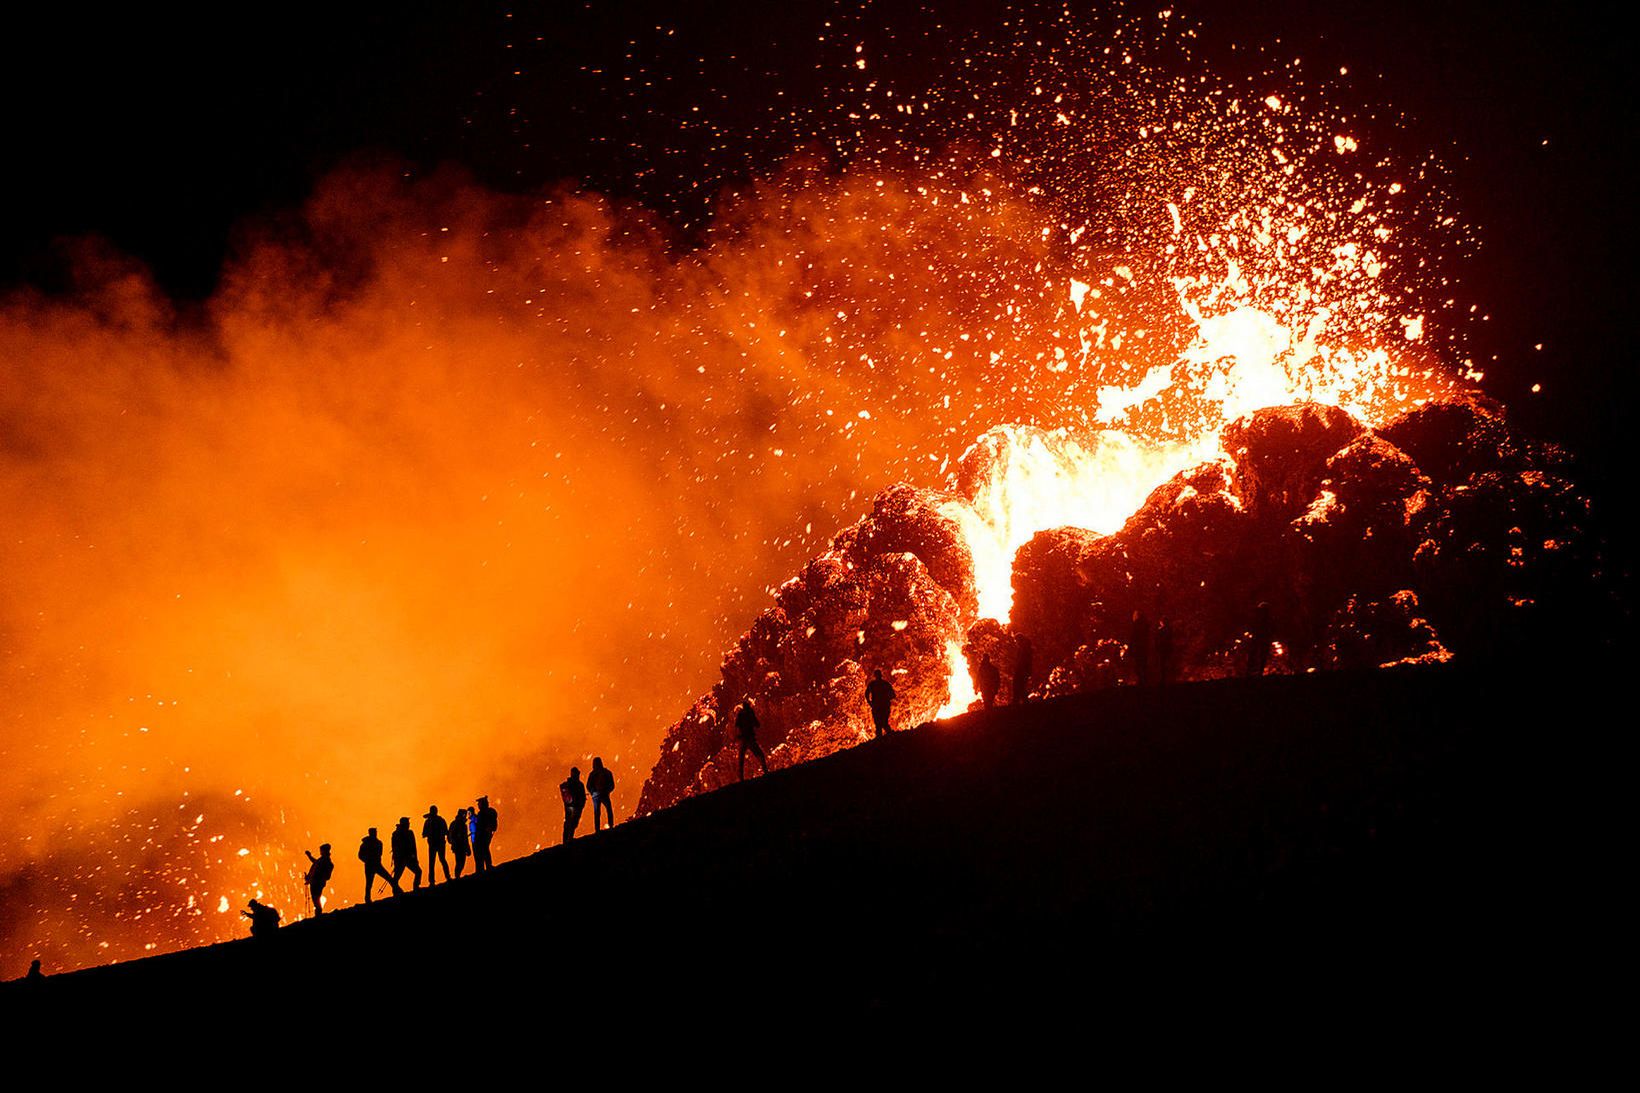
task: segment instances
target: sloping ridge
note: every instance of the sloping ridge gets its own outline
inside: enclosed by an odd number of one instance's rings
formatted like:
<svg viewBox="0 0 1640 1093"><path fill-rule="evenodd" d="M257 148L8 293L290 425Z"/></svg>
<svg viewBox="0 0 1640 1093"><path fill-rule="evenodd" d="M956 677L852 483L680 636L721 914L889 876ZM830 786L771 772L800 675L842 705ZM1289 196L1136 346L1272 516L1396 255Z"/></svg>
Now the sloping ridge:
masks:
<svg viewBox="0 0 1640 1093"><path fill-rule="evenodd" d="M618 1014L634 1028L834 1022L1108 1006L1144 990L1191 993L1213 982L1328 991L1361 1001L1421 983L1458 1005L1510 1007L1554 990L1575 948L1596 945L1611 903L1596 890L1616 862L1603 858L1616 800L1595 788L1608 777L1614 674L1582 666L1575 677L1542 667L1450 665L1109 691L959 717L722 790L456 883L295 924L262 941L249 939L0 988L6 1010L51 1019L168 1006L194 1024L278 1014L292 1022L524 998L535 1016L561 1024ZM357 882L345 865L335 882Z"/></svg>

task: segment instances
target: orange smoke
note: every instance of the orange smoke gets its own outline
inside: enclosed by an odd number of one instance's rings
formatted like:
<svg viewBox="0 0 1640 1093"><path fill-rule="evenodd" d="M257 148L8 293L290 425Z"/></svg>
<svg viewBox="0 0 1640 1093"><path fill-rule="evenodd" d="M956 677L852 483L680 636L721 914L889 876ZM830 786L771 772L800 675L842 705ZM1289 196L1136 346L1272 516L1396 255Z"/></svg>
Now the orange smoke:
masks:
<svg viewBox="0 0 1640 1093"><path fill-rule="evenodd" d="M0 491L9 520L0 544L0 683L7 696L0 798L16 836L0 847L0 974L42 955L49 971L242 934L236 911L253 895L299 915L303 848L334 844L333 906L357 900L356 839L436 803L446 815L487 792L501 810L498 859L557 842L556 782L598 753L616 773L618 815L633 807L663 729L698 691L770 592L890 482L940 485L973 439L1000 422L1069 430L1104 461L1068 478L1104 519L1143 498L1147 482L1106 480L1133 460L1161 477L1233 415L1277 397L1323 397L1372 418L1431 392L1422 312L1403 307L1393 259L1412 250L1376 166L1356 167L1327 125L1274 106L1170 86L1162 97L1117 96L1135 124L1098 129L1087 102L1036 89L1000 130L939 153L863 156L845 170L807 152L720 205L704 238L685 246L655 214L580 192L502 197L450 173L412 182L395 167L345 169L325 180L302 212L247 227L214 297L198 308L168 302L139 267L87 244L71 299L16 294L0 307ZM989 578L986 611L1005 614L1012 548L1063 506L1025 467L1032 503L971 514Z"/></svg>
<svg viewBox="0 0 1640 1093"><path fill-rule="evenodd" d="M804 160L721 214L710 245L681 254L649 213L570 193L532 200L494 196L451 176L411 184L391 170L351 170L326 180L299 219L250 229L217 294L198 312L177 309L135 265L87 248L74 299L14 296L0 314L3 536L0 599L8 715L0 799L18 835L0 853L7 894L0 967L40 954L57 969L239 934L243 901L261 891L290 915L300 910L301 850L329 840L340 863L331 899L357 899L352 853L364 828L497 796L504 858L556 841L551 790L569 764L600 753L619 777L617 803L633 804L661 728L704 680L765 593L886 482L935 479L980 429L996 420L1075 421L1091 367L1023 376L1015 361L1052 353L1063 301L1039 290L1058 274L1045 215L998 177L833 173Z"/></svg>

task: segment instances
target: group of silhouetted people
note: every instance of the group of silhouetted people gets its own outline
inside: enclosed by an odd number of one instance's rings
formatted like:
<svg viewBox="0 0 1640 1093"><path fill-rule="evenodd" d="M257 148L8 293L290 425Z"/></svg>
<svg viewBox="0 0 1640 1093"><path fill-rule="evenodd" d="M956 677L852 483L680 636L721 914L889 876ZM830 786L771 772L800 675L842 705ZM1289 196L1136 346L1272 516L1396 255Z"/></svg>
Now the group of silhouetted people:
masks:
<svg viewBox="0 0 1640 1093"><path fill-rule="evenodd" d="M463 875L471 858L475 874L492 869L491 845L498 828L498 813L486 797L479 797L473 808L461 808L447 821L432 804L424 815L419 837L427 843L427 886L434 886L439 868L448 882ZM417 839L408 816L400 818L385 847L374 826L361 840L357 854L364 873L364 903L373 903L375 882L379 877L396 896L405 893L401 880L407 871L411 876L411 891L421 888L423 876ZM593 804L595 831L614 824L613 803L614 777L601 758L596 758L584 784L578 768L571 768L570 776L560 785L565 811L563 838L566 843L572 839L589 796ZM323 913L323 894L335 871L331 844L320 845L318 856L304 850L310 864L304 876L316 916ZM253 900L243 914L250 919L252 936L262 936L278 927L279 913ZM390 856L391 872L384 863L384 854Z"/></svg>
<svg viewBox="0 0 1640 1093"><path fill-rule="evenodd" d="M449 822L440 814L436 805L429 806L419 835L427 844L427 885L435 885L438 868L442 868L447 882L463 875L470 857L476 873L492 868L490 845L498 828L498 813L486 797L479 797L474 808L461 808ZM381 878L395 895L403 894L401 879L407 870L412 876L412 891L421 887L422 875L416 834L412 831L410 817L401 817L391 834L387 849L373 826L361 840L357 854L364 871L364 903L373 902L375 879ZM310 864L304 876L316 916L323 913L323 894L334 873L331 843L321 844L318 856L304 850ZM252 934L257 934L256 904L253 900L246 917L252 917ZM383 862L384 851L390 851L393 869L390 873ZM450 868L449 855L455 858L455 870ZM277 925L277 911L272 924L267 930Z"/></svg>

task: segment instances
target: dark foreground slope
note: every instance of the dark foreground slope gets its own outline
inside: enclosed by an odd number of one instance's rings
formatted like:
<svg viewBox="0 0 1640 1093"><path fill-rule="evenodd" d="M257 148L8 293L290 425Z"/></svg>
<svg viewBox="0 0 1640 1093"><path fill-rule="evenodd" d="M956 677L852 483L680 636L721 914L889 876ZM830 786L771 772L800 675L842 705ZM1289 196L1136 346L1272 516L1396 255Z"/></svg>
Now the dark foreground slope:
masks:
<svg viewBox="0 0 1640 1093"><path fill-rule="evenodd" d="M1112 691L957 718L729 788L469 880L285 928L270 940L237 942L0 989L8 1013L60 1025L162 1013L194 1030L266 1016L274 1028L335 1032L400 1019L413 1030L464 1003L475 1014L525 1015L551 1029L614 1018L633 1036L708 1028L796 1038L957 1018L972 1026L1015 1027L1040 1015L1078 1022L1172 1014L1185 1004L1352 1020L1364 1014L1507 1029L1582 1018L1587 978L1607 962L1616 825L1613 672L1443 666Z"/></svg>

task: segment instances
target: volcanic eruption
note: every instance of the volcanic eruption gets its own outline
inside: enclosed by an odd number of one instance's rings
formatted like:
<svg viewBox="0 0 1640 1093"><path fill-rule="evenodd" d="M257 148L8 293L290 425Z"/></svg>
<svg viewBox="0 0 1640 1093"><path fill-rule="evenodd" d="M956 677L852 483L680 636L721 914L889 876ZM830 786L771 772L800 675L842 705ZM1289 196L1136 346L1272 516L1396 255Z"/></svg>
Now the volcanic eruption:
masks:
<svg viewBox="0 0 1640 1093"><path fill-rule="evenodd" d="M691 180L716 193L709 223L686 236L656 210L575 184L508 196L454 172L351 165L324 177L301 210L248 224L212 298L179 306L134 261L82 244L72 296L14 293L0 310L0 479L13 529L0 545L9 716L4 802L22 837L0 849L0 957L67 967L233 937L247 896L300 909L302 850L488 792L503 814L498 858L555 842L550 787L570 764L600 753L644 812L723 783L733 705L754 696L777 768L854 744L869 732L861 692L877 668L895 682L899 728L968 708L980 655L1010 669L1021 636L1035 644L1034 694L1051 697L1117 681L1132 612L1170 620L1183 679L1232 672L1256 604L1271 604L1278 672L1477 655L1608 603L1605 567L1562 453L1516 436L1463 348L1472 307L1450 271L1472 242L1432 162L1394 156L1293 70L1236 81L1206 69L1178 24L1081 26L1068 16L1047 37L1015 28L987 49L968 47L929 89L880 82L864 44L841 41L848 88L774 163L735 180Z"/></svg>

